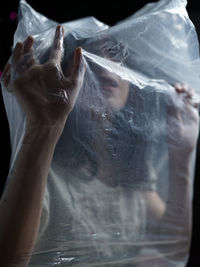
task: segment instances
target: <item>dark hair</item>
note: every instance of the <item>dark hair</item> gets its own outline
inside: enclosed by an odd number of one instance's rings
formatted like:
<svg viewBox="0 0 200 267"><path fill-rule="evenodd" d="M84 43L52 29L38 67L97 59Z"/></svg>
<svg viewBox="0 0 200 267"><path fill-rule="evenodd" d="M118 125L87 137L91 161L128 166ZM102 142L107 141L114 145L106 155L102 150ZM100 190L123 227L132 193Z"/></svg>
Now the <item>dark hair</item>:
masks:
<svg viewBox="0 0 200 267"><path fill-rule="evenodd" d="M96 84L95 75L91 70L89 66L86 72L83 87L80 93L75 106L69 116L63 132L58 142L54 153L53 164L70 169L77 169L82 167L89 162L92 176L96 174L98 166L94 144L95 140L98 136L99 128L100 127L94 115L94 109L90 107L98 106L99 109L104 108L104 104L99 96L97 92L98 88ZM131 86L128 99L126 105L119 111L115 113L112 122L112 126L106 129L107 133L105 139L106 151L109 152L111 163L116 171L116 181L114 185L129 186L133 183L132 176L132 172L141 169L141 161L144 161L145 151L141 151L138 146L143 135L135 130L137 129L133 126L133 120L136 125L135 116L136 109L133 103L134 95L139 95L136 91L140 90ZM124 62L129 54L126 46L122 41L118 41L112 37L100 35L91 40L84 39L78 42L71 36L66 38L65 42L67 46L68 58L72 57L72 51L74 51L75 47L80 45L89 52L93 53L100 56L106 57L113 61ZM138 178L134 174L134 181L141 178L141 174L145 171L142 169Z"/></svg>
<svg viewBox="0 0 200 267"><path fill-rule="evenodd" d="M144 162L146 157L145 144L144 136L141 129L141 121L137 113L141 107L139 98L142 99L141 90L132 86L129 92L128 100L125 106L119 111L115 113L111 126L106 131L107 133L104 141L106 151L109 153L110 161L115 171L115 186L129 187L144 183L145 178L147 175ZM57 165L76 170L89 163L91 172L91 177L96 175L98 164L94 145L96 138L100 138L98 132L100 127L94 117L90 109L85 109L77 104L70 114L69 116L62 135L56 147L54 155L54 160ZM133 99L137 94L137 100ZM138 100L138 104L134 105Z"/></svg>

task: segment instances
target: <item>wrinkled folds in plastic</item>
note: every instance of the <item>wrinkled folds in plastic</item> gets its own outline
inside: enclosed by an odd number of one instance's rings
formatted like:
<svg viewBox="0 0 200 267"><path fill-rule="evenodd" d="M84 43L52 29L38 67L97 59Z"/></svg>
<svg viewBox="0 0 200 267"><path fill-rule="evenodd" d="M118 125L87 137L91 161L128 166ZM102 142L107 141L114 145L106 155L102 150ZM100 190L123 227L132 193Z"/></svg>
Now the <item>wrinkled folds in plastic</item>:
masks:
<svg viewBox="0 0 200 267"><path fill-rule="evenodd" d="M185 266L188 257L191 234L191 213L193 177L196 141L195 132L197 128L196 110L193 104L199 101L200 70L198 41L194 27L189 19L185 8L186 0L162 0L147 5L137 13L112 27L104 24L93 17L89 17L61 24L65 27L65 34L62 64L63 69L69 68L75 48L81 45L87 65L84 81L75 106L69 117L56 147L46 187L40 230L29 266L122 266L145 267L149 266L180 267ZM34 36L34 54L40 65L48 59L57 23L36 12L24 1L20 0L20 20L14 38L14 44L25 39L29 35ZM26 118L14 95L3 88L3 95L10 128L12 151L9 178L22 142L26 124ZM185 83L196 91L192 99L186 101L184 94L178 94L173 87L174 82Z"/></svg>

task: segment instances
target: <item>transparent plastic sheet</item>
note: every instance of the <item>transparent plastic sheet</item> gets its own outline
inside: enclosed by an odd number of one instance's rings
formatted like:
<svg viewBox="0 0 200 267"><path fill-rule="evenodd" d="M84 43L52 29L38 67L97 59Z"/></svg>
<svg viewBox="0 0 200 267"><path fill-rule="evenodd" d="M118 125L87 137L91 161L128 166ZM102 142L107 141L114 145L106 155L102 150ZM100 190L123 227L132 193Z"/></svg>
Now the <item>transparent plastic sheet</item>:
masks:
<svg viewBox="0 0 200 267"><path fill-rule="evenodd" d="M106 25L92 17L85 18L63 24L65 31L64 48L62 62L62 69L69 69L75 48L81 46L87 65L84 81L74 108L71 113L56 147L46 186L43 209L37 242L28 266L87 266L180 267L185 266L188 258L191 233L192 192L196 142L198 133L198 112L195 105L199 103L200 67L198 41L194 27L189 19L185 8L186 0L161 1L147 5L137 13L112 27ZM14 38L14 44L21 42L29 35L34 36L34 53L38 63L43 64L48 60L55 30L58 24L33 10L25 1L20 0L20 20ZM7 91L2 83L4 101L9 122L12 150L9 179L22 142L26 127L26 117L13 94ZM196 92L189 101L184 94L178 94L173 86L175 82L185 83ZM58 97L51 94L52 99Z"/></svg>

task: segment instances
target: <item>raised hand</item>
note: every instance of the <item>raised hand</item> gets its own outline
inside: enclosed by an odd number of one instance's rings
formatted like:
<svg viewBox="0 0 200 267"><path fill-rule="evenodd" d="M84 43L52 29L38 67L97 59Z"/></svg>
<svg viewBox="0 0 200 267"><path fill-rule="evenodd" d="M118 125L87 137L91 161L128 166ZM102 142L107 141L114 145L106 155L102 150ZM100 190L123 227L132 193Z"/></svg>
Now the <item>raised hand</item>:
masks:
<svg viewBox="0 0 200 267"><path fill-rule="evenodd" d="M36 125L41 124L52 127L55 126L64 126L66 119L73 107L76 101L78 94L83 82L86 66L84 59L81 52L81 48L77 48L74 53L74 57L72 66L70 76L66 77L61 68L61 60L63 45L64 28L62 26L58 26L56 30L49 60L43 64L38 64L34 57L33 45L34 41L33 37L29 36L23 43L17 43L12 54L12 62L8 62L4 69L2 77L6 89L14 94L25 112L27 117L28 123Z"/></svg>
<svg viewBox="0 0 200 267"><path fill-rule="evenodd" d="M177 95L175 99L173 100L168 108L168 141L172 151L180 153L181 151L188 153L192 151L196 146L198 137L199 129L199 119L198 104L193 102L194 91L190 90L187 85L177 83L174 85Z"/></svg>

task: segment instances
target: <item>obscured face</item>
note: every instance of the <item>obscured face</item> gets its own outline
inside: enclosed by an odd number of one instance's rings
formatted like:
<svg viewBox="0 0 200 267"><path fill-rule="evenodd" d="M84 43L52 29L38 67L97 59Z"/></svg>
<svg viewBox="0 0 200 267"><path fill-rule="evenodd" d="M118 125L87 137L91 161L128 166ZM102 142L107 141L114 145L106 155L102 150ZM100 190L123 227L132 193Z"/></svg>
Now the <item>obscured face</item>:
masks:
<svg viewBox="0 0 200 267"><path fill-rule="evenodd" d="M118 76L112 72L108 72L105 68L99 66L91 62L91 69L94 73L96 78L99 83L99 87L105 100L105 104L107 104L113 111L117 111L123 108L128 98L129 92L129 84L127 81L123 80ZM118 64L122 64L128 56L129 54L126 44L122 40L118 40L111 36L105 36L102 38L97 40L97 41L87 45L86 50L108 60L109 60Z"/></svg>
<svg viewBox="0 0 200 267"><path fill-rule="evenodd" d="M113 73L107 71L107 70L100 68L97 73L97 78L99 82L100 88L101 91L102 89L102 94L105 100L107 105L114 111L117 111L124 107L128 98L129 92L129 83L126 81L121 79L120 77Z"/></svg>

